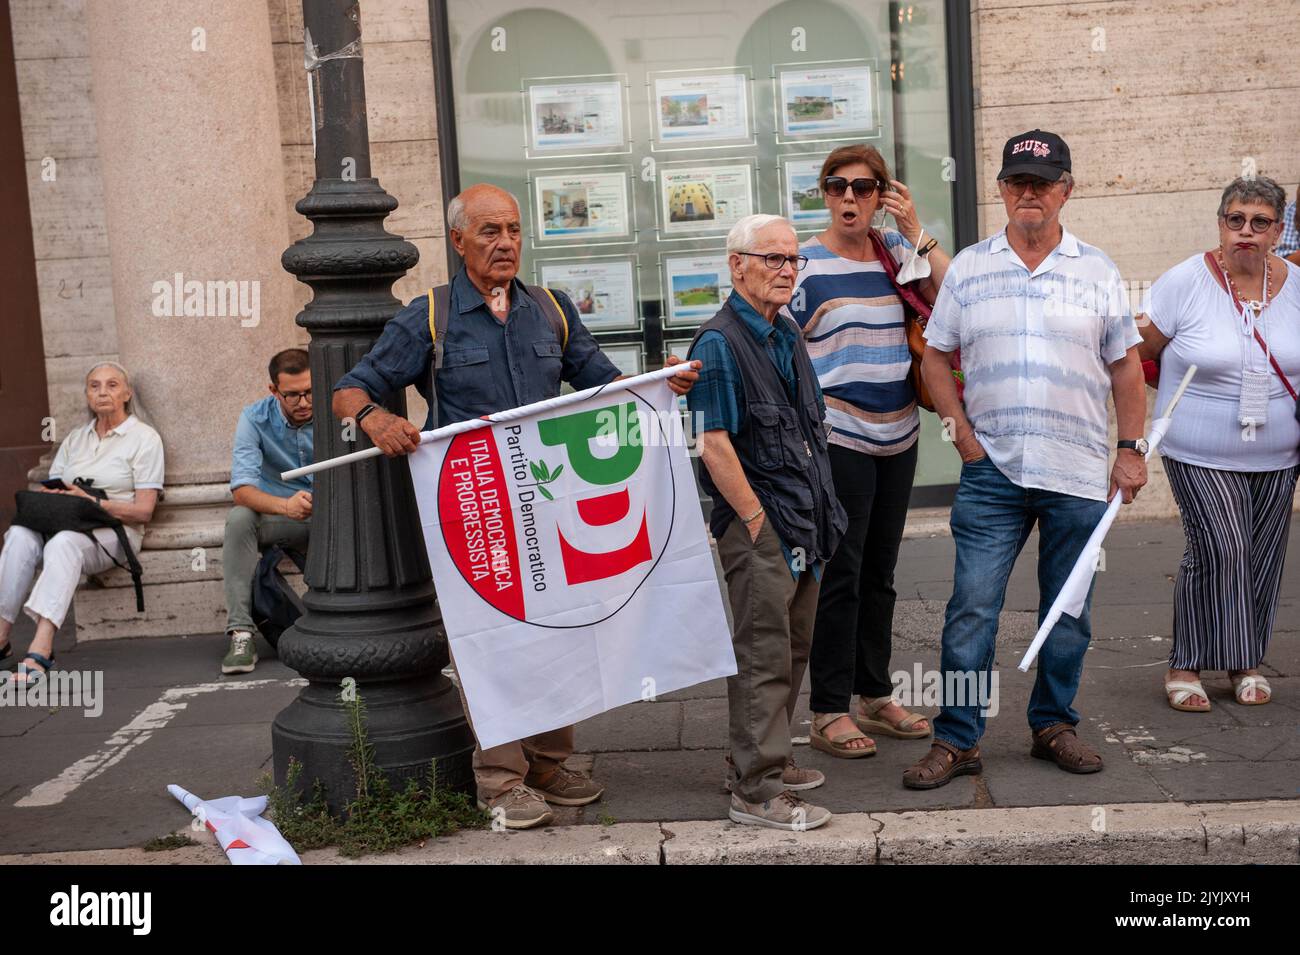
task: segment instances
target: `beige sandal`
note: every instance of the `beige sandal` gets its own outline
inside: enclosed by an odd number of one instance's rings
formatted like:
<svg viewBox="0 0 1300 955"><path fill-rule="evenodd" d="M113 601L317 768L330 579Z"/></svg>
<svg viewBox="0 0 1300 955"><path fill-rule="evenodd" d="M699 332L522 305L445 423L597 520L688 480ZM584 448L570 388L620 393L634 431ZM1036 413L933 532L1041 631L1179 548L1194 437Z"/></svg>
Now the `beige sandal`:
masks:
<svg viewBox="0 0 1300 955"><path fill-rule="evenodd" d="M873 733L900 739L917 739L930 736L933 730L928 718L920 714L910 713L896 724L875 717L884 708L895 699L891 696L876 698L859 697L862 713L853 715L854 724L865 733ZM913 728L922 720L928 723L924 729Z"/></svg>
<svg viewBox="0 0 1300 955"><path fill-rule="evenodd" d="M1212 709L1208 696L1199 679L1194 682L1188 681L1165 681L1164 688L1169 706L1174 709L1185 712L1208 712ZM1186 701L1193 697L1198 697L1205 701L1202 705L1192 705Z"/></svg>
<svg viewBox="0 0 1300 955"><path fill-rule="evenodd" d="M872 740L859 730L855 729L829 736L824 733L826 727L841 717L850 716L846 713L832 713L830 714L814 714L809 739L811 747L841 758L860 758L875 754L876 746ZM860 739L866 739L870 745L859 747L851 747L844 744Z"/></svg>
<svg viewBox="0 0 1300 955"><path fill-rule="evenodd" d="M1267 704L1271 699L1271 688L1266 678L1257 674L1242 674L1235 676L1230 676L1236 702L1242 705L1260 705Z"/></svg>

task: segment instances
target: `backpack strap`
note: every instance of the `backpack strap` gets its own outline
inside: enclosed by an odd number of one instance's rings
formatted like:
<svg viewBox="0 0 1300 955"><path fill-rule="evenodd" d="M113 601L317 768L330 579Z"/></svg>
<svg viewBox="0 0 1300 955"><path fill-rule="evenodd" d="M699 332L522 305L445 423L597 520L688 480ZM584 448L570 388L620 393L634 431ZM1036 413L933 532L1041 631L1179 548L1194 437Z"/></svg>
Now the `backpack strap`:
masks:
<svg viewBox="0 0 1300 955"><path fill-rule="evenodd" d="M541 308L550 323L557 340L561 343L562 351L566 350L569 337L569 328L567 318L554 294L547 288L540 286L526 286L527 291L530 296Z"/></svg>
<svg viewBox="0 0 1300 955"><path fill-rule="evenodd" d="M136 599L137 613L144 613L144 602L142 580L142 567L126 535L124 526L119 519L115 523L103 525L113 530L124 553L124 558L127 562L126 566L119 562L97 537L89 530L83 531L104 553L115 566L129 573L132 581Z"/></svg>
<svg viewBox="0 0 1300 955"><path fill-rule="evenodd" d="M438 427L438 416L436 382L436 373L442 362L444 342L448 326L450 313L450 284L428 288L428 322L432 345L430 360L429 385L429 403L434 427Z"/></svg>

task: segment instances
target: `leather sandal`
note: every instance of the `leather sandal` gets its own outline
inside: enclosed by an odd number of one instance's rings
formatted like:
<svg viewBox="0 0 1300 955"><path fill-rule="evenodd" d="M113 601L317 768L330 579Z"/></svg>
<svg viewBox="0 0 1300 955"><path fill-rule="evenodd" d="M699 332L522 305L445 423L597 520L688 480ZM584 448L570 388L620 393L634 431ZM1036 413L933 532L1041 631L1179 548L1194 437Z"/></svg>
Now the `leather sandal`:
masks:
<svg viewBox="0 0 1300 955"><path fill-rule="evenodd" d="M1103 769L1102 757L1094 748L1080 740L1073 726L1065 722L1059 722L1035 732L1030 756L1055 762L1058 767L1071 773L1084 774L1097 772Z"/></svg>
<svg viewBox="0 0 1300 955"><path fill-rule="evenodd" d="M877 718L877 714L894 700L891 695L878 698L868 698L859 696L859 703L862 711L853 715L854 724L864 733L872 733L899 739L917 739L931 736L932 730L928 718L920 714L910 712L897 723L891 723L882 718ZM924 729L916 729L916 723L927 722Z"/></svg>
<svg viewBox="0 0 1300 955"><path fill-rule="evenodd" d="M824 729L836 720L850 715L846 713L833 713L829 714L814 714L809 737L811 747L841 758L860 758L873 755L877 752L874 742L857 728L830 736L825 735ZM844 744L865 738L869 744L861 747L851 747Z"/></svg>
<svg viewBox="0 0 1300 955"><path fill-rule="evenodd" d="M903 783L906 788L922 790L934 789L945 785L956 776L982 773L982 766L978 745L964 751L943 740L935 739L926 755L903 774Z"/></svg>

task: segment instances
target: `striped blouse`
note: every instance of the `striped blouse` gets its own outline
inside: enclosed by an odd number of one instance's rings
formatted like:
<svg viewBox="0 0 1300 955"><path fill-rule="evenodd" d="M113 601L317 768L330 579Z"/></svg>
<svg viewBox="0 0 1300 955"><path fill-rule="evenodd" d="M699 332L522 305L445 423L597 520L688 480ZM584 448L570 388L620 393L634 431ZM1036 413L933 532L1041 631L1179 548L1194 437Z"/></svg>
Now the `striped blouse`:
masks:
<svg viewBox="0 0 1300 955"><path fill-rule="evenodd" d="M838 257L813 236L800 247L809 260L790 306L790 313L801 328L825 398L831 443L872 455L887 456L905 451L917 442L921 422L910 377L911 362L907 344L903 305L879 261L864 262ZM883 230L886 245L900 263L911 244L896 230Z"/></svg>

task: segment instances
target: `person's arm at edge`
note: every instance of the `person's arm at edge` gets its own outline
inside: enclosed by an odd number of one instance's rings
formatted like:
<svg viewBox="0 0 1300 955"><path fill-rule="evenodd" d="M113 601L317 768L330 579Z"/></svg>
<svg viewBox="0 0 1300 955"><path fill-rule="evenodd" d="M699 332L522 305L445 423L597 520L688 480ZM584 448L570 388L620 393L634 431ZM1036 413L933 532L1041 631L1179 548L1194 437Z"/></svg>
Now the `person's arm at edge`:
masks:
<svg viewBox="0 0 1300 955"><path fill-rule="evenodd" d="M952 352L941 350L928 343L922 357L921 373L935 407L935 412L943 423L947 434L954 445L964 463L971 463L987 456L977 438L959 397L951 363Z"/></svg>
<svg viewBox="0 0 1300 955"><path fill-rule="evenodd" d="M1129 347L1121 359L1109 365L1119 440L1135 440L1144 436L1146 412L1145 383L1138 346ZM1118 488L1123 492L1123 503L1130 503L1148 480L1145 458L1134 449L1119 449L1111 474L1108 501Z"/></svg>
<svg viewBox="0 0 1300 955"><path fill-rule="evenodd" d="M389 395L415 382L422 367L427 374L433 342L428 335L428 304L420 305L419 297L386 323L384 330L369 352L334 386L331 408L340 423L354 421L357 414L369 403L380 405L360 422L361 429L386 456L393 457L413 452L420 445L419 430L408 420L390 412L380 404ZM377 356L393 355L405 359L401 374L396 378L385 376L375 364Z"/></svg>

